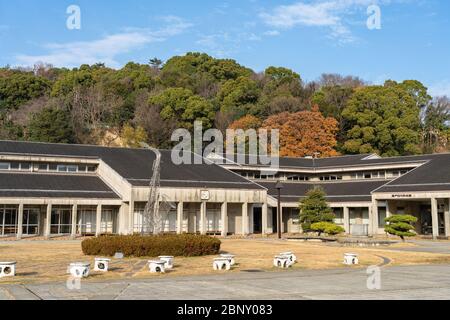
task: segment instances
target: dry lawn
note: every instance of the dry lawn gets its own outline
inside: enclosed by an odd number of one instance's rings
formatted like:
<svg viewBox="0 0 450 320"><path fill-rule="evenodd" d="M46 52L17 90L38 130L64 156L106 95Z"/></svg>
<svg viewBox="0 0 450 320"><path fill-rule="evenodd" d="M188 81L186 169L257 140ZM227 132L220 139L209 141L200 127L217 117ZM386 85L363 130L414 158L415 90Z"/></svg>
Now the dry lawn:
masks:
<svg viewBox="0 0 450 320"><path fill-rule="evenodd" d="M359 253L360 267L382 264L382 257L390 258L392 265L450 263L450 255L415 252L403 252L391 250L387 247L371 248L353 248L317 243L269 240L255 240L223 239L221 248L223 253L231 253L237 256L237 264L230 272L239 272L245 270L260 270L271 271L280 270L273 267L272 262L273 256L285 251L293 251L300 261L292 268L299 269L351 268L342 264L343 254L347 252ZM64 281L68 278L66 271L70 262L90 262L93 268L94 257L84 256L81 250L80 242L54 241L47 242L21 241L23 242L5 243L0 243L0 261L17 261L17 277L0 279L0 284L11 283L20 283ZM118 260L113 258L109 272L105 274L93 272L87 281L127 278L132 277L139 278L162 277L185 275L212 274L212 261L214 257L209 256L205 257L175 257L175 268L163 275L149 274L146 263L149 258L129 258Z"/></svg>

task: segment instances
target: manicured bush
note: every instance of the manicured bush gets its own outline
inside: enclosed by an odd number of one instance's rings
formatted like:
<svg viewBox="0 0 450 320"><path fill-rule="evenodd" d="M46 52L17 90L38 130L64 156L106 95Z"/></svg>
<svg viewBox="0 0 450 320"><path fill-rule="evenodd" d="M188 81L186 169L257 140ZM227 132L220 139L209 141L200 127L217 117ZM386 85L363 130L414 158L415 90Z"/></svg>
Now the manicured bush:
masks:
<svg viewBox="0 0 450 320"><path fill-rule="evenodd" d="M419 220L415 217L410 215L393 215L385 219L386 224L385 228L385 232L389 233L389 234L398 236L404 241L406 237L411 237L416 235L415 229L413 225Z"/></svg>
<svg viewBox="0 0 450 320"><path fill-rule="evenodd" d="M161 255L182 256L193 256L214 255L219 253L220 249L221 241L218 239L202 235L196 235L185 234L181 235L168 235L146 236L135 235L123 236L105 236L87 239L82 242L82 250L85 255L100 256L112 256L117 252L121 252L128 257L156 257Z"/></svg>
<svg viewBox="0 0 450 320"><path fill-rule="evenodd" d="M329 235L336 235L345 232L344 228L333 223L327 222L319 222L311 225L311 230L319 233L319 237L322 233L325 233Z"/></svg>

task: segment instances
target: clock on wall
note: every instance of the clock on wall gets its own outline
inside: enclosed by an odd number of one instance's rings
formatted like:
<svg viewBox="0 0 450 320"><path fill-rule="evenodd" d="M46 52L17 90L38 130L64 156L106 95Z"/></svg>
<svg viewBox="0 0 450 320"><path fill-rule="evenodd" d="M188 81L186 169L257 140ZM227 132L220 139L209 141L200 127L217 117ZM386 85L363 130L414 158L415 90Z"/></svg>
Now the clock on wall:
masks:
<svg viewBox="0 0 450 320"><path fill-rule="evenodd" d="M209 200L210 198L210 192L207 190L202 190L201 193L201 200Z"/></svg>

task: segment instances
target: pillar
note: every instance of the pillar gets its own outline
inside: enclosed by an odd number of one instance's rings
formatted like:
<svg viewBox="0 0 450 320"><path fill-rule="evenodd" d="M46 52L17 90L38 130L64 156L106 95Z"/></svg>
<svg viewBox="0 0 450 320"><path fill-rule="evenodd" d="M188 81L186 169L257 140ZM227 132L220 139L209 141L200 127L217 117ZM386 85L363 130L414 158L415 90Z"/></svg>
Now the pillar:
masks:
<svg viewBox="0 0 450 320"><path fill-rule="evenodd" d="M248 206L248 202L247 204L246 202L242 204L242 235L244 235L244 236L249 234L249 225Z"/></svg>
<svg viewBox="0 0 450 320"><path fill-rule="evenodd" d="M227 202L223 202L221 206L221 217L222 225L221 236L226 237L228 234L228 207Z"/></svg>
<svg viewBox="0 0 450 320"><path fill-rule="evenodd" d="M177 207L177 234L181 234L183 231L183 213L184 203L182 202L178 202Z"/></svg>
<svg viewBox="0 0 450 320"><path fill-rule="evenodd" d="M248 228L248 233L250 234L254 234L254 206L253 204L249 204L248 209L248 214L249 218L248 219L249 223Z"/></svg>
<svg viewBox="0 0 450 320"><path fill-rule="evenodd" d="M445 226L445 235L446 237L450 237L450 199L446 199L445 202L444 222Z"/></svg>
<svg viewBox="0 0 450 320"><path fill-rule="evenodd" d="M432 229L433 239L437 239L437 238L439 235L439 230L438 211L438 205L437 200L436 198L432 198L431 200L431 204L432 222Z"/></svg>
<svg viewBox="0 0 450 320"><path fill-rule="evenodd" d="M98 206L97 204L96 217L96 235L97 237L101 235L101 224L102 210L102 206L100 203Z"/></svg>
<svg viewBox="0 0 450 320"><path fill-rule="evenodd" d="M370 212L369 215L370 219L372 228L372 235L374 235L378 234L379 219L378 214L378 202L377 200L373 200L372 204L371 217L370 216Z"/></svg>
<svg viewBox="0 0 450 320"><path fill-rule="evenodd" d="M202 202L200 208L200 232L203 236L204 235L207 233L206 222L207 217L206 216L206 202Z"/></svg>
<svg viewBox="0 0 450 320"><path fill-rule="evenodd" d="M72 209L72 218L71 225L72 223L71 230L71 238L74 239L76 238L77 230L77 216L78 208L77 204L73 204Z"/></svg>
<svg viewBox="0 0 450 320"><path fill-rule="evenodd" d="M134 209L135 205L134 201L130 201L129 204L128 221L128 227L127 234L131 234L131 235L135 233L134 226ZM139 231L140 233L140 230Z"/></svg>
<svg viewBox="0 0 450 320"><path fill-rule="evenodd" d="M349 208L344 206L343 211L344 227L346 234L350 234L350 217Z"/></svg>
<svg viewBox="0 0 450 320"><path fill-rule="evenodd" d="M262 206L262 234L269 234L268 229L268 206L266 201Z"/></svg>
<svg viewBox="0 0 450 320"><path fill-rule="evenodd" d="M52 204L49 203L47 206L46 215L45 228L45 232L44 234L45 238L49 239L50 238L51 230L51 220Z"/></svg>
<svg viewBox="0 0 450 320"><path fill-rule="evenodd" d="M23 203L21 203L19 204L18 213L18 218L17 216L18 222L18 227L16 236L19 241L22 237L23 231L23 219L24 207Z"/></svg>

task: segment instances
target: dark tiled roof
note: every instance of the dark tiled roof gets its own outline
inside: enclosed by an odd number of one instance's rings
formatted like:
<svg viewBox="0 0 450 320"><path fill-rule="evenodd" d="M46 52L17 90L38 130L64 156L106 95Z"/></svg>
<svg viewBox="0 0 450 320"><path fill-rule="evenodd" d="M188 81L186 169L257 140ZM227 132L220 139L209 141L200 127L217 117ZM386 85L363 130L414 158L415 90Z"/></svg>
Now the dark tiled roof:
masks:
<svg viewBox="0 0 450 320"><path fill-rule="evenodd" d="M154 152L146 149L112 148L95 146L37 143L4 141L0 141L0 154L45 155L51 156L52 155L68 157L76 157L101 159L118 173L132 184L138 186L145 186L149 184L149 180L152 175L152 167L155 156ZM162 159L161 162L161 186L172 186L172 184L164 181L178 181L182 184L188 184L194 187L204 187L205 181L213 184L228 183L240 184L250 189L261 189L261 187L234 173L214 164L194 164L186 165L188 164L175 165L171 159L171 151L167 150L161 150ZM194 158L193 153L190 157Z"/></svg>
<svg viewBox="0 0 450 320"><path fill-rule="evenodd" d="M119 199L119 196L113 191L99 178L95 176L81 175L68 175L48 174L26 173L0 173L0 197L23 197L27 198L31 197L35 198L44 197L84 198L101 199Z"/></svg>
<svg viewBox="0 0 450 320"><path fill-rule="evenodd" d="M289 202L296 202L301 198L305 197L306 193L315 186L319 186L323 188L327 194L327 200L335 202L354 201L371 201L371 192L386 183L386 181L369 181L357 182L352 182L316 183L318 184L308 183L283 183L283 188L281 192L282 200ZM268 189L268 194L274 197L277 197L277 191L275 188L275 182L261 182L260 184Z"/></svg>

